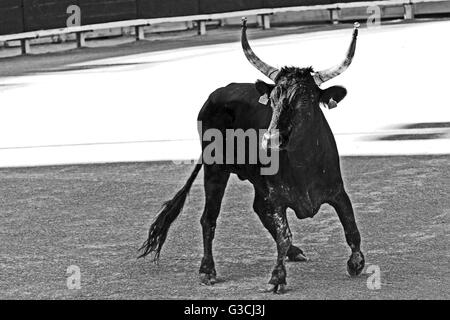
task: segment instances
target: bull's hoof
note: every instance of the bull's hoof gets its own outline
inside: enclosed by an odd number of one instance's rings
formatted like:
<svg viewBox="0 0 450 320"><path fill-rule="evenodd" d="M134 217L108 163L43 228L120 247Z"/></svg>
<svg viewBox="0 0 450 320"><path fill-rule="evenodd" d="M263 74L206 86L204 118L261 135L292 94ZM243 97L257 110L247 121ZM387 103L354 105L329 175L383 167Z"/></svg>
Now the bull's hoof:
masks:
<svg viewBox="0 0 450 320"><path fill-rule="evenodd" d="M200 273L200 283L203 285L213 285L218 282L215 274L212 274Z"/></svg>
<svg viewBox="0 0 450 320"><path fill-rule="evenodd" d="M347 263L347 271L350 276L355 276L359 275L362 271L365 265L365 261L364 256L361 251L357 252L353 252L350 257Z"/></svg>
<svg viewBox="0 0 450 320"><path fill-rule="evenodd" d="M300 253L294 256L288 256L288 261L293 262L307 262L309 259L302 253Z"/></svg>
<svg viewBox="0 0 450 320"><path fill-rule="evenodd" d="M278 285L272 284L268 284L264 290L263 291L263 292L268 293L283 294L287 292L286 285L284 284L276 284Z"/></svg>
<svg viewBox="0 0 450 320"><path fill-rule="evenodd" d="M288 261L293 262L305 262L309 260L306 256L301 249L293 245L292 244L288 251L287 255Z"/></svg>

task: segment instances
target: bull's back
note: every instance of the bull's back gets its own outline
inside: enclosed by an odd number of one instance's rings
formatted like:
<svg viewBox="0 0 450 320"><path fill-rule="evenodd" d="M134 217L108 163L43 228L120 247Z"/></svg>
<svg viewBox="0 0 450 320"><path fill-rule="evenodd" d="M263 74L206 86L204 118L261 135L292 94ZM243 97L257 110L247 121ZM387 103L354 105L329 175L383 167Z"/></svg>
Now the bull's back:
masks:
<svg viewBox="0 0 450 320"><path fill-rule="evenodd" d="M259 102L260 95L253 83L232 83L224 87L219 88L212 93L201 109L198 116L198 121L202 121L202 128L210 128L225 129L229 128L236 129L240 128L245 130L251 128L260 129L267 128L270 122L272 111L268 105L264 105Z"/></svg>

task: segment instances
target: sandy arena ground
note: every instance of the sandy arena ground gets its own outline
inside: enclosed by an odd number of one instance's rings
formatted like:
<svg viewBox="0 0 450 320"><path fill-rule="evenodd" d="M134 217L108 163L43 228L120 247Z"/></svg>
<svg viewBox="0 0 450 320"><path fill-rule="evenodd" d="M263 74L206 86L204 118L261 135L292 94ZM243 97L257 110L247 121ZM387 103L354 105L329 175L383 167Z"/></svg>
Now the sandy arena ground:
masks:
<svg viewBox="0 0 450 320"><path fill-rule="evenodd" d="M0 236L1 298L84 299L100 298L109 299L176 299L181 298L232 299L407 299L450 298L449 228L450 224L449 172L450 160L449 156L418 156L414 157L345 157L342 164L348 190L354 205L367 263L379 266L381 271L381 290L369 290L366 283L368 274L350 279L346 274L346 263L349 253L340 223L334 211L326 205L314 219L297 220L293 212L289 214L294 240L311 259L307 263L287 263L289 293L282 296L260 292L269 279L276 255L275 244L252 210L252 186L237 179L231 179L218 223L214 248L219 283L211 287L203 286L198 283L198 269L202 255L201 229L199 222L203 206L202 174L197 178L184 211L172 227L159 264L153 264L150 259L136 259L138 248L146 237L148 226L161 204L177 190L190 173L192 166L167 163L152 163L47 167L29 169L1 169ZM66 269L71 265L77 265L81 271L81 290L68 290Z"/></svg>

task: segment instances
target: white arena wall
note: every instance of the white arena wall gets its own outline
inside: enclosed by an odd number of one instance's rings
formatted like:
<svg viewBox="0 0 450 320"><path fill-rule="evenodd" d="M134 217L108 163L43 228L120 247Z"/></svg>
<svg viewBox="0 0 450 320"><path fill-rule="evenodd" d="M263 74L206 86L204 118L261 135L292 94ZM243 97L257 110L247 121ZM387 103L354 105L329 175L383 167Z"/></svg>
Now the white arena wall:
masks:
<svg viewBox="0 0 450 320"><path fill-rule="evenodd" d="M246 61L237 42L233 43L148 53L93 61L71 65L72 71L52 71L15 77L0 78L0 99L2 123L0 127L0 167L66 164L185 159L196 159L200 153L196 122L197 113L210 93L216 88L232 82L252 82L263 77ZM405 129L404 125L418 123L450 123L450 106L447 98L450 46L446 39L438 40L434 34L450 34L450 21L382 26L377 28L361 28L355 60L348 71L324 86L343 85L348 89L348 95L335 110L323 110L335 134L341 155L450 154L450 128ZM282 36L250 41L254 49L261 58L273 65L313 66L318 69L337 63L343 58L351 36L351 29ZM378 140L379 136L402 134L422 135L439 133L438 139ZM90 65L96 68L82 68Z"/></svg>

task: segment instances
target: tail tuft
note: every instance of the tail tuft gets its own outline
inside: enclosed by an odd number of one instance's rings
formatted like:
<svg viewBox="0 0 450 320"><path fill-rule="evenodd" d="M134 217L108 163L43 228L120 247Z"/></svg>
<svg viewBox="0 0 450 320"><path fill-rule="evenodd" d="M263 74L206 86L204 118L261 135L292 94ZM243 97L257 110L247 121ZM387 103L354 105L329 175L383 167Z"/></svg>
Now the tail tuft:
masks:
<svg viewBox="0 0 450 320"><path fill-rule="evenodd" d="M155 253L154 257L154 261L158 261L162 247L167 237L168 232L171 225L179 215L183 208L186 199L192 185L202 165L201 163L197 163L196 167L182 189L178 191L176 195L170 200L164 203L157 217L150 227L149 231L148 238L139 249L142 253L137 257L140 258L144 257L153 252Z"/></svg>

